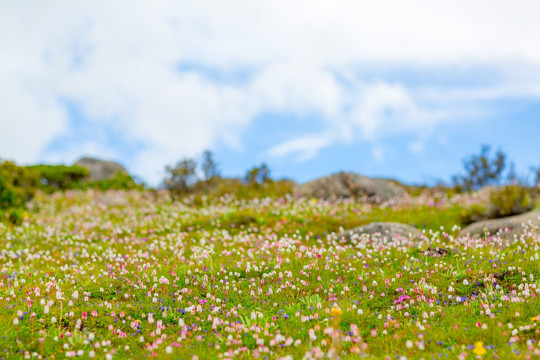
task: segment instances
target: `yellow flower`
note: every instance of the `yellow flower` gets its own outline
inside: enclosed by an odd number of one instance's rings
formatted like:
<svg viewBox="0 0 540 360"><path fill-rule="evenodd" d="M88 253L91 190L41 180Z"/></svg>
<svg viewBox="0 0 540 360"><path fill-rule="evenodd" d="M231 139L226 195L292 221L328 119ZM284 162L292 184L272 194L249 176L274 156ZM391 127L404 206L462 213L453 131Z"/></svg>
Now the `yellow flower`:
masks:
<svg viewBox="0 0 540 360"><path fill-rule="evenodd" d="M342 312L340 308L332 308L331 313L332 316L335 317L339 316L343 313Z"/></svg>
<svg viewBox="0 0 540 360"><path fill-rule="evenodd" d="M484 347L483 344L484 346L483 342L479 341L474 344L475 348L474 347L473 352L477 355L483 356L484 355L488 352L487 351Z"/></svg>
<svg viewBox="0 0 540 360"><path fill-rule="evenodd" d="M312 198L312 200L311 200L313 204L316 204L318 200L317 198Z"/></svg>
<svg viewBox="0 0 540 360"><path fill-rule="evenodd" d="M540 320L540 315L538 315L532 318L531 319L532 322L535 322Z"/></svg>

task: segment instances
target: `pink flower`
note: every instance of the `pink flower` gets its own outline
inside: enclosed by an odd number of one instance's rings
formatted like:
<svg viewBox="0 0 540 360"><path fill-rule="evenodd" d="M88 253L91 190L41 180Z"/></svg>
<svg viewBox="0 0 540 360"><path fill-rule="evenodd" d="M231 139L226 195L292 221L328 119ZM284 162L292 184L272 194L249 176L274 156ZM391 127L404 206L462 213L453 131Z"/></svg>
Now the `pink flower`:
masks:
<svg viewBox="0 0 540 360"><path fill-rule="evenodd" d="M400 304L404 301L409 299L411 298L407 295L401 295L398 299L394 301L394 304Z"/></svg>

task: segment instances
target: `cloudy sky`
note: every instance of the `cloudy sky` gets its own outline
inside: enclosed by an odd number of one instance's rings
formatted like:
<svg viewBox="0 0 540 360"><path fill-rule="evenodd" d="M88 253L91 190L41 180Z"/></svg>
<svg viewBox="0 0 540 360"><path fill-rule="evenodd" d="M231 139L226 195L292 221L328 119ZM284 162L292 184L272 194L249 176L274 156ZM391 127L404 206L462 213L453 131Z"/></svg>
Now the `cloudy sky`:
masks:
<svg viewBox="0 0 540 360"><path fill-rule="evenodd" d="M196 156L206 149L213 149L225 175L241 175L249 167L266 160L276 177L286 176L301 182L339 170L351 170L370 175L394 177L412 183L446 178L461 169L461 158L479 151L480 144L490 144L505 151L523 174L533 165L540 165L540 29L538 1L400 1L316 0L138 1L46 1L0 0L0 157L23 163L71 163L84 154L119 161L131 171L154 185L162 177L164 166L186 156Z"/></svg>

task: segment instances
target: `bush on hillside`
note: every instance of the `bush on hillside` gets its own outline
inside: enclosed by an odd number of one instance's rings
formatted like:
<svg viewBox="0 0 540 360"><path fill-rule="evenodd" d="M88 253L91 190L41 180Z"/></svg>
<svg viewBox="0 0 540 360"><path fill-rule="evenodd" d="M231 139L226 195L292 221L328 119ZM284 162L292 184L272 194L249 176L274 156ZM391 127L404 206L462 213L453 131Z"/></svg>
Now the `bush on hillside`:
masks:
<svg viewBox="0 0 540 360"><path fill-rule="evenodd" d="M245 175L242 179L236 178L225 178L221 176L213 155L210 151L204 151L200 164L195 159L185 158L179 161L173 166L168 166L165 168L166 176L163 181L164 187L170 191L174 196L184 196L188 195L198 203L205 201L202 199L210 200L218 198L225 195L233 195L237 198L244 199L249 199L259 197L281 197L292 193L294 182L287 180L274 181L270 176L270 168L264 163L254 167L247 171ZM197 176L198 173L202 175L202 179Z"/></svg>
<svg viewBox="0 0 540 360"><path fill-rule="evenodd" d="M27 167L39 173L41 185L41 189L46 192L51 193L58 190L62 190L83 188L83 182L91 176L87 168L77 166L55 165L36 165Z"/></svg>
<svg viewBox="0 0 540 360"><path fill-rule="evenodd" d="M470 206L462 209L460 213L460 223L463 225L469 225L475 222L481 221L489 219L488 208L486 204L473 204Z"/></svg>
<svg viewBox="0 0 540 360"><path fill-rule="evenodd" d="M238 179L230 179L224 178L219 180L216 184L206 195L209 198L218 198L227 194L232 195L233 193L235 197L241 199L248 199L270 197L283 197L292 193L295 182L288 180L275 180L269 179L265 182L261 184L257 183L247 184Z"/></svg>
<svg viewBox="0 0 540 360"><path fill-rule="evenodd" d="M111 178L97 181L89 182L84 184L84 188L90 188L99 190L103 191L112 190L126 190L137 189L141 190L144 189L144 185L136 182L134 178L128 174L118 172Z"/></svg>
<svg viewBox="0 0 540 360"><path fill-rule="evenodd" d="M535 194L532 189L517 185L507 185L502 187L496 188L490 192L488 201L482 204L474 204L462 210L461 215L461 223L467 225L479 221L517 215L524 213L533 209L535 205Z"/></svg>
<svg viewBox="0 0 540 360"><path fill-rule="evenodd" d="M534 193L528 188L517 185L508 185L490 193L490 218L495 218L516 215L532 210L534 208L535 202Z"/></svg>
<svg viewBox="0 0 540 360"><path fill-rule="evenodd" d="M0 163L0 209L5 209L23 207L27 201L31 200L40 184L39 172L29 168L17 166L15 163L8 161L4 161Z"/></svg>

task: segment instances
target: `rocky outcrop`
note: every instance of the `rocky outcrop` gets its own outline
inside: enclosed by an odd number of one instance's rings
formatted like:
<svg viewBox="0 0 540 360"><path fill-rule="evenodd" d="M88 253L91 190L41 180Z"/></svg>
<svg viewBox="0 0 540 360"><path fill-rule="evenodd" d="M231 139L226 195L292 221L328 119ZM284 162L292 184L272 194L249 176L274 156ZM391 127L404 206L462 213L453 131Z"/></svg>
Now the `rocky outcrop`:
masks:
<svg viewBox="0 0 540 360"><path fill-rule="evenodd" d="M338 198L367 197L377 201L385 202L393 199L397 199L402 197L406 194L406 190L402 187L389 180L370 178L354 173L348 172L342 172L316 179L299 186L296 190L296 195L321 198Z"/></svg>
<svg viewBox="0 0 540 360"><path fill-rule="evenodd" d="M511 237L522 234L525 230L527 225L533 225L540 228L540 211L537 210L514 216L476 222L466 227L460 231L460 236L484 237L484 227L490 235L494 235L500 231L503 237Z"/></svg>
<svg viewBox="0 0 540 360"><path fill-rule="evenodd" d="M421 232L412 226L400 223L390 222L374 222L369 224L348 230L338 234L338 238L354 239L360 237L365 234L373 238L378 238L383 240L390 241L397 239L402 239L407 240L412 239L417 240L421 240L424 236Z"/></svg>
<svg viewBox="0 0 540 360"><path fill-rule="evenodd" d="M102 160L89 157L84 157L74 163L74 165L84 167L88 169L90 173L90 181L98 181L113 178L117 173L128 174L127 170L121 165L115 162Z"/></svg>

